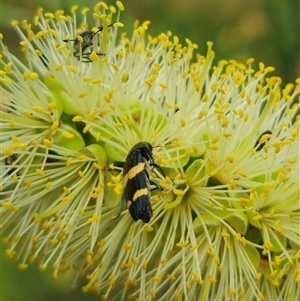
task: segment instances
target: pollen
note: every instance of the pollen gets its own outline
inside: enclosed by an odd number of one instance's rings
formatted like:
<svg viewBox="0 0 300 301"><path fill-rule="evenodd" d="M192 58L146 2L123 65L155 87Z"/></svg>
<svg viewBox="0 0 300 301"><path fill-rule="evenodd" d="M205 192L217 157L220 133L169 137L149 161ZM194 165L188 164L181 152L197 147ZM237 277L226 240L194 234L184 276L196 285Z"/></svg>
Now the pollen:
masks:
<svg viewBox="0 0 300 301"><path fill-rule="evenodd" d="M129 77L128 73L123 73L122 77L121 78L121 79L123 83L127 82L127 81Z"/></svg>
<svg viewBox="0 0 300 301"><path fill-rule="evenodd" d="M36 171L37 175L42 176L44 176L44 172L40 169L36 169Z"/></svg>
<svg viewBox="0 0 300 301"><path fill-rule="evenodd" d="M53 110L57 109L57 104L55 102L51 102L49 103L48 103L47 107L49 111L55 111Z"/></svg>
<svg viewBox="0 0 300 301"><path fill-rule="evenodd" d="M297 160L296 158L290 158L289 160L288 158L288 163L293 164L294 164L298 161Z"/></svg>
<svg viewBox="0 0 300 301"><path fill-rule="evenodd" d="M11 127L13 129L16 125L16 123L14 119L11 119L9 122L10 129Z"/></svg>
<svg viewBox="0 0 300 301"><path fill-rule="evenodd" d="M56 72L57 71L61 70L64 66L63 63L61 63L59 64L55 67Z"/></svg>
<svg viewBox="0 0 300 301"><path fill-rule="evenodd" d="M83 129L82 132L85 133L89 132L92 127L92 124L90 124L86 125Z"/></svg>
<svg viewBox="0 0 300 301"><path fill-rule="evenodd" d="M159 86L164 89L167 89L168 88L167 84L163 83L160 83Z"/></svg>
<svg viewBox="0 0 300 301"><path fill-rule="evenodd" d="M68 68L71 72L76 73L77 72L77 68L76 67L72 65L68 65Z"/></svg>
<svg viewBox="0 0 300 301"><path fill-rule="evenodd" d="M22 141L19 137L15 136L12 136L11 139L12 141L17 143L21 143Z"/></svg>
<svg viewBox="0 0 300 301"><path fill-rule="evenodd" d="M83 121L83 117L78 115L74 117L73 117L72 121L74 122L78 122Z"/></svg>
<svg viewBox="0 0 300 301"><path fill-rule="evenodd" d="M258 297L261 299L259 300L265 301L266 300L264 296L260 291L258 294Z"/></svg>
<svg viewBox="0 0 300 301"><path fill-rule="evenodd" d="M214 145L209 145L209 147L210 149L215 151L219 149L218 146Z"/></svg>
<svg viewBox="0 0 300 301"><path fill-rule="evenodd" d="M51 131L55 131L59 126L59 121L56 120L52 125L50 128Z"/></svg>
<svg viewBox="0 0 300 301"><path fill-rule="evenodd" d="M69 188L65 187L63 187L64 192L68 194L72 193L71 192L71 190Z"/></svg>
<svg viewBox="0 0 300 301"><path fill-rule="evenodd" d="M167 278L172 281L173 281L177 278L175 276L171 274L167 274Z"/></svg>
<svg viewBox="0 0 300 301"><path fill-rule="evenodd" d="M77 97L80 99L85 98L88 94L85 92L81 92L83 93L79 93Z"/></svg>
<svg viewBox="0 0 300 301"><path fill-rule="evenodd" d="M71 200L70 196L66 196L60 199L62 203L63 202L69 202Z"/></svg>
<svg viewBox="0 0 300 301"><path fill-rule="evenodd" d="M245 178L247 178L248 177L246 173L245 172L239 171L238 174Z"/></svg>
<svg viewBox="0 0 300 301"><path fill-rule="evenodd" d="M151 277L150 281L154 282L158 282L161 281L162 277L162 275L157 275L153 277Z"/></svg>
<svg viewBox="0 0 300 301"><path fill-rule="evenodd" d="M124 243L126 244L123 244L123 248L127 251L131 250L132 248L132 246L128 244Z"/></svg>
<svg viewBox="0 0 300 301"><path fill-rule="evenodd" d="M94 51L93 50L89 57L89 59L93 62L98 60L98 56L96 52Z"/></svg>
<svg viewBox="0 0 300 301"><path fill-rule="evenodd" d="M102 170L103 169L99 164L94 162L93 165L97 170Z"/></svg>
<svg viewBox="0 0 300 301"><path fill-rule="evenodd" d="M66 167L69 167L71 165L72 159L71 157L67 159L69 160L66 161Z"/></svg>
<svg viewBox="0 0 300 301"><path fill-rule="evenodd" d="M231 299L232 298L238 293L233 289L229 289L228 295Z"/></svg>
<svg viewBox="0 0 300 301"><path fill-rule="evenodd" d="M96 141L100 141L101 139L101 132L97 132L96 137Z"/></svg>
<svg viewBox="0 0 300 301"><path fill-rule="evenodd" d="M111 66L112 66L114 70L118 72L119 70L118 66L117 65L112 63Z"/></svg>
<svg viewBox="0 0 300 301"><path fill-rule="evenodd" d="M13 258L15 256L16 252L16 251L10 249L6 249L6 254L9 258Z"/></svg>
<svg viewBox="0 0 300 301"><path fill-rule="evenodd" d="M213 275L208 275L208 277L207 277L209 282L211 282L213 284L217 282L217 279L212 276Z"/></svg>
<svg viewBox="0 0 300 301"><path fill-rule="evenodd" d="M89 82L94 85L98 85L102 83L102 81L99 77L98 79L94 79Z"/></svg>
<svg viewBox="0 0 300 301"><path fill-rule="evenodd" d="M28 268L28 264L22 263L20 265L19 263L19 268L20 270L24 270Z"/></svg>
<svg viewBox="0 0 300 301"><path fill-rule="evenodd" d="M93 217L88 218L86 222L86 224L91 224L93 222L100 222L101 221L100 217L96 214L95 213L91 216Z"/></svg>
<svg viewBox="0 0 300 301"><path fill-rule="evenodd" d="M117 1L116 4L118 8L120 11L124 11L125 9L123 3L121 1Z"/></svg>
<svg viewBox="0 0 300 301"><path fill-rule="evenodd" d="M197 244L191 247L191 251L194 251L199 249L200 245L201 244Z"/></svg>
<svg viewBox="0 0 300 301"><path fill-rule="evenodd" d="M74 138L74 134L71 133L67 131L65 131L63 135L64 135L65 138L70 139Z"/></svg>
<svg viewBox="0 0 300 301"><path fill-rule="evenodd" d="M253 220L257 221L262 219L264 217L260 214L259 214L255 216L254 215Z"/></svg>
<svg viewBox="0 0 300 301"><path fill-rule="evenodd" d="M2 204L1 205L6 208L10 209L14 207L13 203L9 202L2 202Z"/></svg>
<svg viewBox="0 0 300 301"><path fill-rule="evenodd" d="M186 247L189 243L189 240L186 240L186 241L178 243L176 243L176 246L182 248Z"/></svg>
<svg viewBox="0 0 300 301"><path fill-rule="evenodd" d="M221 236L225 238L230 238L230 234L229 233L221 232Z"/></svg>
<svg viewBox="0 0 300 301"><path fill-rule="evenodd" d="M46 185L45 189L48 191L50 190L52 182L51 184L51 182L47 182Z"/></svg>
<svg viewBox="0 0 300 301"><path fill-rule="evenodd" d="M137 282L136 279L131 278L131 279L126 280L124 283L124 284L133 288L135 288L137 286Z"/></svg>
<svg viewBox="0 0 300 301"><path fill-rule="evenodd" d="M30 116L31 114L32 113L28 110L23 110L23 112L22 113L26 116Z"/></svg>
<svg viewBox="0 0 300 301"><path fill-rule="evenodd" d="M174 188L173 193L178 196L183 196L184 195L184 191L183 190L175 189Z"/></svg>
<svg viewBox="0 0 300 301"><path fill-rule="evenodd" d="M44 139L43 142L44 146L50 148L51 148L53 144L52 141L51 141L48 139Z"/></svg>
<svg viewBox="0 0 300 301"><path fill-rule="evenodd" d="M229 162L229 163L233 163L234 162L234 158L233 157L228 155L227 157L226 157Z"/></svg>

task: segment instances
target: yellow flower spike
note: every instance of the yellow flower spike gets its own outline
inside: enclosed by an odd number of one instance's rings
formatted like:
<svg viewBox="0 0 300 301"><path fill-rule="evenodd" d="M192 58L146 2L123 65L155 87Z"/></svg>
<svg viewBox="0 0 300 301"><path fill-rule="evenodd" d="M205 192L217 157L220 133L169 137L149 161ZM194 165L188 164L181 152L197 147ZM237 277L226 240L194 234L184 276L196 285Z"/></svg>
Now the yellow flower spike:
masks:
<svg viewBox="0 0 300 301"><path fill-rule="evenodd" d="M22 50L27 53L21 65L4 44L2 48L1 98L2 149L1 190L5 198L1 204L3 229L14 229L14 234L9 235L9 256L21 258L20 268L42 256L41 268L45 269L53 261L53 277L59 277L69 266L82 266L82 270L90 269L84 290L101 290L104 299L116 299L120 291L112 289L123 284L122 294L140 300L159 297L158 286L168 286L164 298L191 300L196 294L202 301L206 299L247 298L250 286L253 299L295 298L295 287L287 284L288 279L298 280L296 244L298 214L296 208L299 191L299 130L299 104L296 100L300 81L282 86L281 78L265 75L275 69L260 63L258 69L251 58L243 62L237 60L214 62L215 54L209 41L206 55L199 54L196 45L189 39L180 40L173 29L156 36L148 36L149 21L135 23L133 37L119 32L123 24L119 18L125 6L119 1L113 6L99 1L93 8L80 10L75 5L66 14L61 10L45 14L41 8L33 21L12 22L21 37ZM147 159L147 154L140 152L153 169L149 174L150 186L131 185L138 205L147 199L153 211L149 223L133 220L130 212L123 203L124 186L134 181L124 182L123 168L130 149L140 141L152 144L155 163ZM214 290L219 283L225 283L230 271L234 280L243 275L243 283L233 282L222 290ZM76 245L69 238L72 233L79 233L85 227L85 234L77 236ZM131 174L137 176L143 161L137 161ZM123 212L118 218L110 220L120 212L120 206ZM34 221L26 221L27 216L34 216ZM286 200L278 203L278 194ZM35 235L37 227L44 235ZM65 248L57 248L62 242Z"/></svg>

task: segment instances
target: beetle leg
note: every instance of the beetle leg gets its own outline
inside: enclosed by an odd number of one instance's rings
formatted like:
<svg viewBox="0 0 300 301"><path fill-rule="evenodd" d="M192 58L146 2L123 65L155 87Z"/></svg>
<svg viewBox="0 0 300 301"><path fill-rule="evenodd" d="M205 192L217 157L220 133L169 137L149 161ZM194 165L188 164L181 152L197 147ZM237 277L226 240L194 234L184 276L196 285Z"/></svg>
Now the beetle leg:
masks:
<svg viewBox="0 0 300 301"><path fill-rule="evenodd" d="M114 220L112 219L117 219L125 209L126 203L124 194L122 197L120 209L119 213L112 217L111 219Z"/></svg>
<svg viewBox="0 0 300 301"><path fill-rule="evenodd" d="M162 192L163 189L160 185L155 182L151 180L150 179L150 184L156 186L152 188L151 187L151 191L156 190L161 190Z"/></svg>

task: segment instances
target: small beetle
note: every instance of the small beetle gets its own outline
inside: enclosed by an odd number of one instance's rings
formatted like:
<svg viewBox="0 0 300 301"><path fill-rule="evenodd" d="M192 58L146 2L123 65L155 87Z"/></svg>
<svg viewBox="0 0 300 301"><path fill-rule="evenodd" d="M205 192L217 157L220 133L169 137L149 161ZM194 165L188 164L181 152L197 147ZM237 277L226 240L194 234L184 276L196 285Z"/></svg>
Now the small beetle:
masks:
<svg viewBox="0 0 300 301"><path fill-rule="evenodd" d="M80 59L80 55L82 55L82 62L93 62L89 59L89 55L92 53L88 50L94 45L93 43L93 39L96 34L102 31L103 31L103 27L101 26L96 28L99 29L95 32L94 32L90 30L85 31L81 34L80 35L83 40L82 44L78 39L79 38L71 39L72 40L65 39L62 41L67 42L72 41L74 42L73 49L73 53L74 57L78 58L78 60ZM97 55L105 55L102 53L97 53ZM114 24L110 24L106 27L110 27Z"/></svg>
<svg viewBox="0 0 300 301"><path fill-rule="evenodd" d="M14 154L12 155L11 155L5 158L5 164L8 168L8 170L7 174L9 175L13 174L16 170L17 169L16 167L12 167L17 159L16 155ZM18 176L18 173L17 174Z"/></svg>
<svg viewBox="0 0 300 301"><path fill-rule="evenodd" d="M149 222L153 214L150 198L150 192L151 190L150 185L154 185L156 189L162 190L162 187L150 179L151 167L158 169L165 178L165 174L161 168L154 160L152 152L153 146L147 142L140 142L132 147L127 156L123 169L124 196L123 197L121 207L121 212L125 206L124 202L126 202L129 211L133 219L136 221L140 219L145 223ZM116 217L119 216L120 212Z"/></svg>

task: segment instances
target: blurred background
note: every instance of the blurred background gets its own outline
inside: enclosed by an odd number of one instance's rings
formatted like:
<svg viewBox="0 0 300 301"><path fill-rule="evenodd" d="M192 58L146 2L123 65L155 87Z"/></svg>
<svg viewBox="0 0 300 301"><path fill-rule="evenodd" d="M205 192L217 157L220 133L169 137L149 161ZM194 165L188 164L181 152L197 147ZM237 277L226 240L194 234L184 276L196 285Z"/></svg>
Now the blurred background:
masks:
<svg viewBox="0 0 300 301"><path fill-rule="evenodd" d="M255 58L256 64L263 61L266 66L274 66L276 71L272 75L280 76L284 84L295 81L300 75L300 24L299 17L300 7L299 0L212 0L206 1L202 0L123 0L125 11L121 16L121 22L125 24L124 30L130 34L133 28L133 22L137 19L141 21L150 20L149 34L155 35L171 30L173 34L178 36L183 44L186 37L199 46L198 53L206 54L206 41L213 41L216 54L216 61L223 59L233 59L243 62L250 57ZM42 273L37 266L29 267L26 271L20 272L17 267L18 263L13 260L7 260L4 252L5 246L1 246L0 279L0 301L15 301L82 300L100 300L101 296L91 295L83 295L80 288L74 291L66 289L73 279L71 273L53 280L50 268ZM1 0L0 11L0 32L4 34L4 43L9 46L10 50L21 57L19 46L19 38L10 24L12 20L21 20L26 19L32 23L37 8L42 6L47 12L53 12L58 9L62 9L69 15L71 5L77 4L81 7L92 7L100 1L92 0ZM106 4L114 4L116 1L106 0Z"/></svg>
<svg viewBox="0 0 300 301"><path fill-rule="evenodd" d="M275 74L282 77L284 83L293 82L300 73L300 60L299 56L300 50L300 23L299 19L300 7L299 0L208 0L124 0L125 10L121 17L121 21L125 24L125 31L132 32L132 23L137 19L141 21L151 20L149 31L150 35L157 35L168 30L177 35L183 44L186 37L199 46L198 51L202 54L206 54L206 41L213 41L216 54L216 60L225 59L233 59L244 62L248 57L255 57L256 63L263 62L276 68ZM26 19L31 22L37 8L41 6L47 11L53 12L58 9L63 9L66 13L70 13L70 8L73 4L77 4L81 7L92 7L100 1L94 0L28 0L24 1L16 0L1 0L1 31L4 35L6 44L10 47L10 51L16 51L19 47L19 39L10 24L11 20L21 20ZM116 1L107 0L107 4L114 4Z"/></svg>

